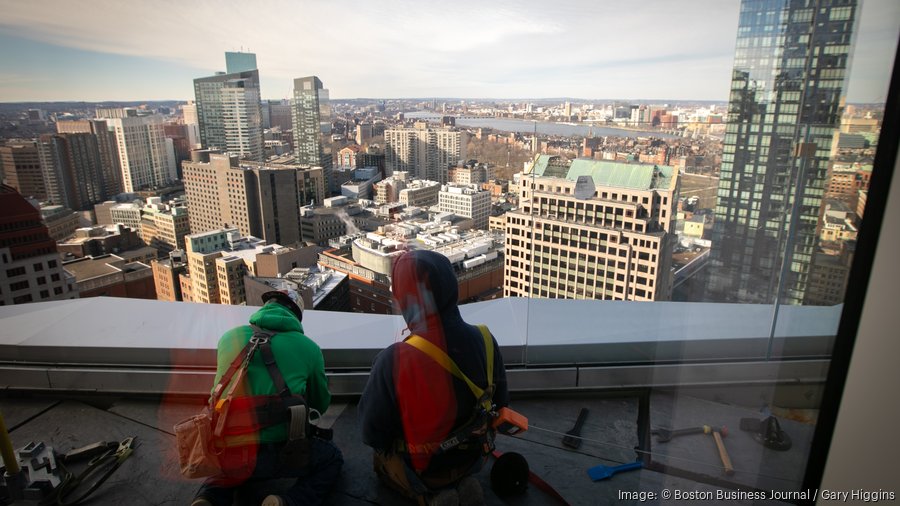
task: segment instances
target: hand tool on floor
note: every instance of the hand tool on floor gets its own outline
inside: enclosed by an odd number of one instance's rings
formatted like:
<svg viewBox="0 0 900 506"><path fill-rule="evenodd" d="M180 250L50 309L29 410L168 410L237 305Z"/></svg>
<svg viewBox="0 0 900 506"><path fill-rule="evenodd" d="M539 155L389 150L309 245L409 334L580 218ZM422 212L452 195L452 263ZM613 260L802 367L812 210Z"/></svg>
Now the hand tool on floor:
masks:
<svg viewBox="0 0 900 506"><path fill-rule="evenodd" d="M712 432L718 451L721 460L726 474L731 475L735 472L731 462L730 458L724 445L720 432L714 430Z"/></svg>
<svg viewBox="0 0 900 506"><path fill-rule="evenodd" d="M582 441L580 437L581 430L589 411L587 408L581 408L575 426L570 431L566 432L566 436L563 437L562 444L568 447L575 449L579 448Z"/></svg>
<svg viewBox="0 0 900 506"><path fill-rule="evenodd" d="M786 451L790 449L792 445L791 439L787 433L781 429L779 422L774 416L770 416L761 420L750 418L741 418L740 425L741 430L751 432L755 440L766 447L778 451Z"/></svg>
<svg viewBox="0 0 900 506"><path fill-rule="evenodd" d="M598 481L612 477L615 473L637 469L641 468L643 464L639 461L625 464L617 466L611 466L599 465L589 468L587 472L592 481Z"/></svg>
<svg viewBox="0 0 900 506"><path fill-rule="evenodd" d="M703 433L708 434L714 431L720 432L724 438L728 433L727 427L722 427L706 425L680 429L672 429L660 427L651 431L651 433L657 436L657 440L661 443L670 441L673 438L678 436Z"/></svg>

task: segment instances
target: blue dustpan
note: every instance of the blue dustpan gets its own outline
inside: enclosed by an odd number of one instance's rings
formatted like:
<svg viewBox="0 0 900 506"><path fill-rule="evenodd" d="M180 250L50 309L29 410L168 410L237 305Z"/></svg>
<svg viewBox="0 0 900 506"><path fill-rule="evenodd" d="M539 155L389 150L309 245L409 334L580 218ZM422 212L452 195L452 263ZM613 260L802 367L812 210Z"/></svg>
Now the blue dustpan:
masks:
<svg viewBox="0 0 900 506"><path fill-rule="evenodd" d="M598 481L612 477L615 473L629 470L640 469L642 466L642 462L638 461L617 466L611 466L599 465L589 468L587 472L592 481Z"/></svg>

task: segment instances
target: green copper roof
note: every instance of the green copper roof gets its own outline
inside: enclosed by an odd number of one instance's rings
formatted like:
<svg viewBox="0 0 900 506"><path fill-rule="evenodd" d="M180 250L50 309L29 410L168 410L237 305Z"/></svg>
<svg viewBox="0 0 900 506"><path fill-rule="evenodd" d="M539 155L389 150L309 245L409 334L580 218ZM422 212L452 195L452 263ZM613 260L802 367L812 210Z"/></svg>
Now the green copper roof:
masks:
<svg viewBox="0 0 900 506"><path fill-rule="evenodd" d="M579 176L591 176L596 185L642 190L659 189L668 189L672 183L673 176L675 169L670 166L616 162L581 158L573 160L570 164L563 158L549 155L539 155L534 162L530 170L526 172L541 177L551 177L564 178L571 181L577 181Z"/></svg>

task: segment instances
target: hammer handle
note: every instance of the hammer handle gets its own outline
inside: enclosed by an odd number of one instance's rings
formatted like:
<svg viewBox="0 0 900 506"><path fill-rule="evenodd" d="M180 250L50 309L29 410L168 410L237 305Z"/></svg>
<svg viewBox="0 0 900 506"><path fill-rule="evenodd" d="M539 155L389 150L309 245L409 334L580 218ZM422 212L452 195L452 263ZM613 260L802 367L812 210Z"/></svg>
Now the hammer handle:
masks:
<svg viewBox="0 0 900 506"><path fill-rule="evenodd" d="M734 474L734 469L720 434L717 430L712 433L716 443L720 458L721 458L724 468L726 474L730 475Z"/></svg>

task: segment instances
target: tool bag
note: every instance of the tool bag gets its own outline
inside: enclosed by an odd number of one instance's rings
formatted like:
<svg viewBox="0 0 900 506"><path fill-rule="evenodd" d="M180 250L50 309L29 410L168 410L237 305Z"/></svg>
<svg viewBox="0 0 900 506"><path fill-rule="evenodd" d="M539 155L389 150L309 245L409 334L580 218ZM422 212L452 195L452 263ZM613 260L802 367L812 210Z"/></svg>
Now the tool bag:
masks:
<svg viewBox="0 0 900 506"><path fill-rule="evenodd" d="M174 425L181 472L186 478L198 478L222 474L222 468L219 458L225 446L226 438L254 433L263 428L282 423L289 422L288 438L278 458L283 469L305 470L309 459L311 426L305 398L301 395L291 393L278 369L269 341L274 333L252 325L253 334L247 344L232 362L213 390L208 403L200 413ZM249 364L258 349L278 394L274 396L235 396L235 391L242 383Z"/></svg>
<svg viewBox="0 0 900 506"><path fill-rule="evenodd" d="M439 454L464 445L478 444L485 455L494 450L494 433L491 422L496 415L492 399L495 389L493 382L494 349L492 336L485 325L477 325L484 340L487 364L486 374L488 383L486 388L482 389L469 379L446 353L437 346L418 335L411 335L405 342L426 354L455 377L465 382L476 398L476 404L472 417L465 423L454 430L443 441L413 445L402 442L400 450L410 453L420 453Z"/></svg>

